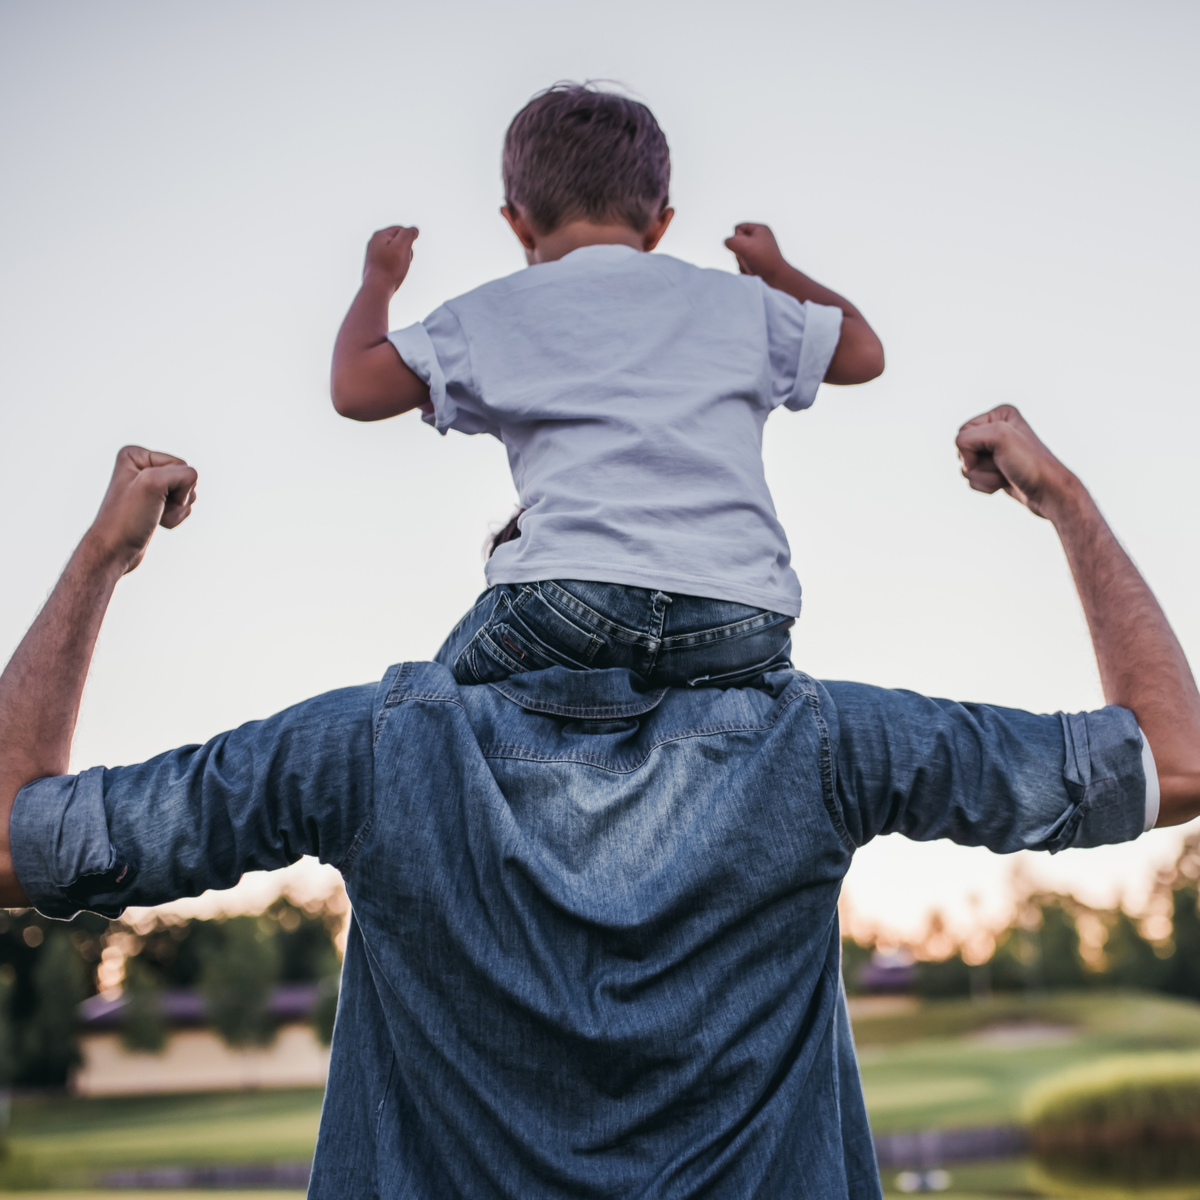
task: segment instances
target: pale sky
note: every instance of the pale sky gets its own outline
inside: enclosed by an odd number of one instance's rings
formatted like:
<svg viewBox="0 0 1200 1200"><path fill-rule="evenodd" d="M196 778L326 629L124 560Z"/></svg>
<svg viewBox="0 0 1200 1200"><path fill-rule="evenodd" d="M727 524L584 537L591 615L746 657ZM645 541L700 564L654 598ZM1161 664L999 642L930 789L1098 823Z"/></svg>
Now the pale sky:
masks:
<svg viewBox="0 0 1200 1200"><path fill-rule="evenodd" d="M1190 3L706 3L258 2L177 4L8 0L0 6L0 528L0 654L15 646L98 503L117 447L131 441L183 455L201 470L201 500L187 526L156 538L144 566L120 585L97 657L76 745L75 766L127 762L216 732L331 687L376 679L393 660L429 657L483 585L480 544L515 501L502 447L491 438L439 437L412 415L369 427L337 418L327 400L328 355L372 229L397 221L421 226L415 264L392 309L394 325L412 323L445 299L524 264L500 216L499 146L508 120L533 92L560 78L618 80L653 107L672 147L675 220L661 251L702 265L734 269L721 243L738 220L769 221L791 261L859 304L888 348L885 377L861 389L823 388L809 413L777 413L767 425L767 471L805 593L794 658L807 672L1043 711L1090 709L1102 702L1086 634L1053 531L1006 498L973 495L958 475L952 436L964 418L1012 401L1091 488L1160 597L1194 662L1200 660L1195 471L1200 110L1195 62L1200 9ZM846 884L856 921L914 933L935 906L958 928L1002 911L1015 859L888 837L862 851ZM1020 858L1024 871L1096 902L1140 893L1152 864L1171 859L1180 834L1160 830L1125 848Z"/></svg>

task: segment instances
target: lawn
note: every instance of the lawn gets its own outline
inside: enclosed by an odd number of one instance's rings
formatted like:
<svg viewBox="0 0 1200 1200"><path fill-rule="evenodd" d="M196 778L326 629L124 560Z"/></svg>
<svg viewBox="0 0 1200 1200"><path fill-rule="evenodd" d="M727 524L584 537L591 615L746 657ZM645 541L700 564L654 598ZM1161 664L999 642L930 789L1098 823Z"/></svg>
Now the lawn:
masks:
<svg viewBox="0 0 1200 1200"><path fill-rule="evenodd" d="M1157 1049L1200 1049L1200 1004L1140 993L1087 991L1050 994L1040 998L999 998L982 1004L966 1000L929 1003L911 1011L857 1019L855 1030L868 1109L876 1132L1020 1123L1022 1099L1032 1082L1105 1055Z"/></svg>
<svg viewBox="0 0 1200 1200"><path fill-rule="evenodd" d="M1023 1096L1033 1081L1108 1053L1200 1047L1200 1005L1145 994L1090 991L991 1000L934 1002L905 1011L857 1017L854 1022L868 1107L877 1132L1008 1124L1019 1121ZM306 1162L312 1157L321 1103L320 1089L286 1090L117 1099L17 1099L13 1104L7 1154L0 1162L0 1190L53 1200L55 1193L35 1189L97 1187L107 1172L132 1168L218 1166ZM1029 1161L950 1167L954 1190L941 1195L973 1198L1089 1194L1048 1189ZM264 1192L187 1191L188 1197L233 1200ZM73 1200L106 1200L117 1192L69 1191ZM897 1172L887 1171L884 1180L892 1196ZM136 1192L147 1200L181 1193ZM300 1192L276 1190L274 1197L299 1197ZM1200 1196L1200 1188L1175 1194Z"/></svg>
<svg viewBox="0 0 1200 1200"><path fill-rule="evenodd" d="M68 1187L96 1183L105 1172L123 1168L216 1166L305 1162L311 1158L317 1132L322 1090L307 1088L250 1092L107 1099L16 1100L13 1104L7 1154L0 1164L0 1187L6 1191L53 1186ZM221 1192L226 1198L237 1193Z"/></svg>
<svg viewBox="0 0 1200 1200"><path fill-rule="evenodd" d="M928 1003L910 1011L860 1017L854 1023L866 1098L873 1126L877 1133L1020 1123L1023 1098L1032 1083L1063 1070L1110 1054L1200 1048L1200 1005L1142 993L1089 991L1051 994L1036 998L998 998L982 1003L965 1000ZM1200 1186L1155 1191L1066 1187L1050 1182L1029 1158L999 1163L949 1165L952 1190L939 1193L947 1200L998 1200L1002 1197L1088 1197L1094 1200L1140 1196L1179 1200L1200 1196ZM887 1196L898 1196L895 1169L883 1172Z"/></svg>

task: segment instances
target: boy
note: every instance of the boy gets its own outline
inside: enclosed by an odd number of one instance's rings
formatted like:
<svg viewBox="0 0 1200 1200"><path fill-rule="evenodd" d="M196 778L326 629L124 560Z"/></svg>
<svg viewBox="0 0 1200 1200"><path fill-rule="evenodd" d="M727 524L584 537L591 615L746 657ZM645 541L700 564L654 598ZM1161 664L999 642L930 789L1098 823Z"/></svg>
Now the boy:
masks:
<svg viewBox="0 0 1200 1200"><path fill-rule="evenodd" d="M800 588L765 480L761 458L761 427L774 407L806 408L821 382L863 383L883 372L883 346L855 307L786 264L768 227L743 223L725 243L737 258L742 277L651 254L674 216L668 202L670 163L666 139L645 105L584 86L561 83L534 98L511 122L504 146L505 218L525 249L528 269L450 301L418 325L388 334L388 302L407 275L418 230L396 226L377 233L368 244L363 283L339 331L333 357L332 400L340 415L374 421L420 407L439 432L492 433L506 445L520 502L519 536L496 547L487 565L488 589L437 655L461 683L498 681L518 672L559 665L574 669L628 667L654 685L738 685L788 661L790 628L800 611Z"/></svg>

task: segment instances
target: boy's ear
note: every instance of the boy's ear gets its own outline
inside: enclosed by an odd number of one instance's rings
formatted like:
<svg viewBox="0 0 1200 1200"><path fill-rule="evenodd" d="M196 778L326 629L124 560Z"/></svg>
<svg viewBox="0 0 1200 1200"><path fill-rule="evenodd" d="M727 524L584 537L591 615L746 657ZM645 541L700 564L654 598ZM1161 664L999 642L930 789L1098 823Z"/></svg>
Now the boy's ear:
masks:
<svg viewBox="0 0 1200 1200"><path fill-rule="evenodd" d="M672 220L674 215L674 209L666 206L659 215L646 230L643 236L643 249L647 252L652 251L661 240Z"/></svg>
<svg viewBox="0 0 1200 1200"><path fill-rule="evenodd" d="M505 204L499 211L508 223L526 251L533 251L536 246L536 239L530 224L515 206Z"/></svg>

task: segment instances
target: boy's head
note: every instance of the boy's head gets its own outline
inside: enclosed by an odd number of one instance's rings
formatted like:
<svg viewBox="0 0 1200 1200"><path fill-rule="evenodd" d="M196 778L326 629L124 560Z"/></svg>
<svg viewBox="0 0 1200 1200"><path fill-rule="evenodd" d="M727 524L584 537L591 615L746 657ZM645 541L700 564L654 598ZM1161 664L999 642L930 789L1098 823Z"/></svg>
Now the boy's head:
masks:
<svg viewBox="0 0 1200 1200"><path fill-rule="evenodd" d="M670 158L666 140L648 107L630 99L579 84L559 83L536 96L514 118L506 134L503 157L503 177L508 205L517 207L540 234L548 234L569 221L583 219L599 224L627 225L643 233L668 205Z"/></svg>

